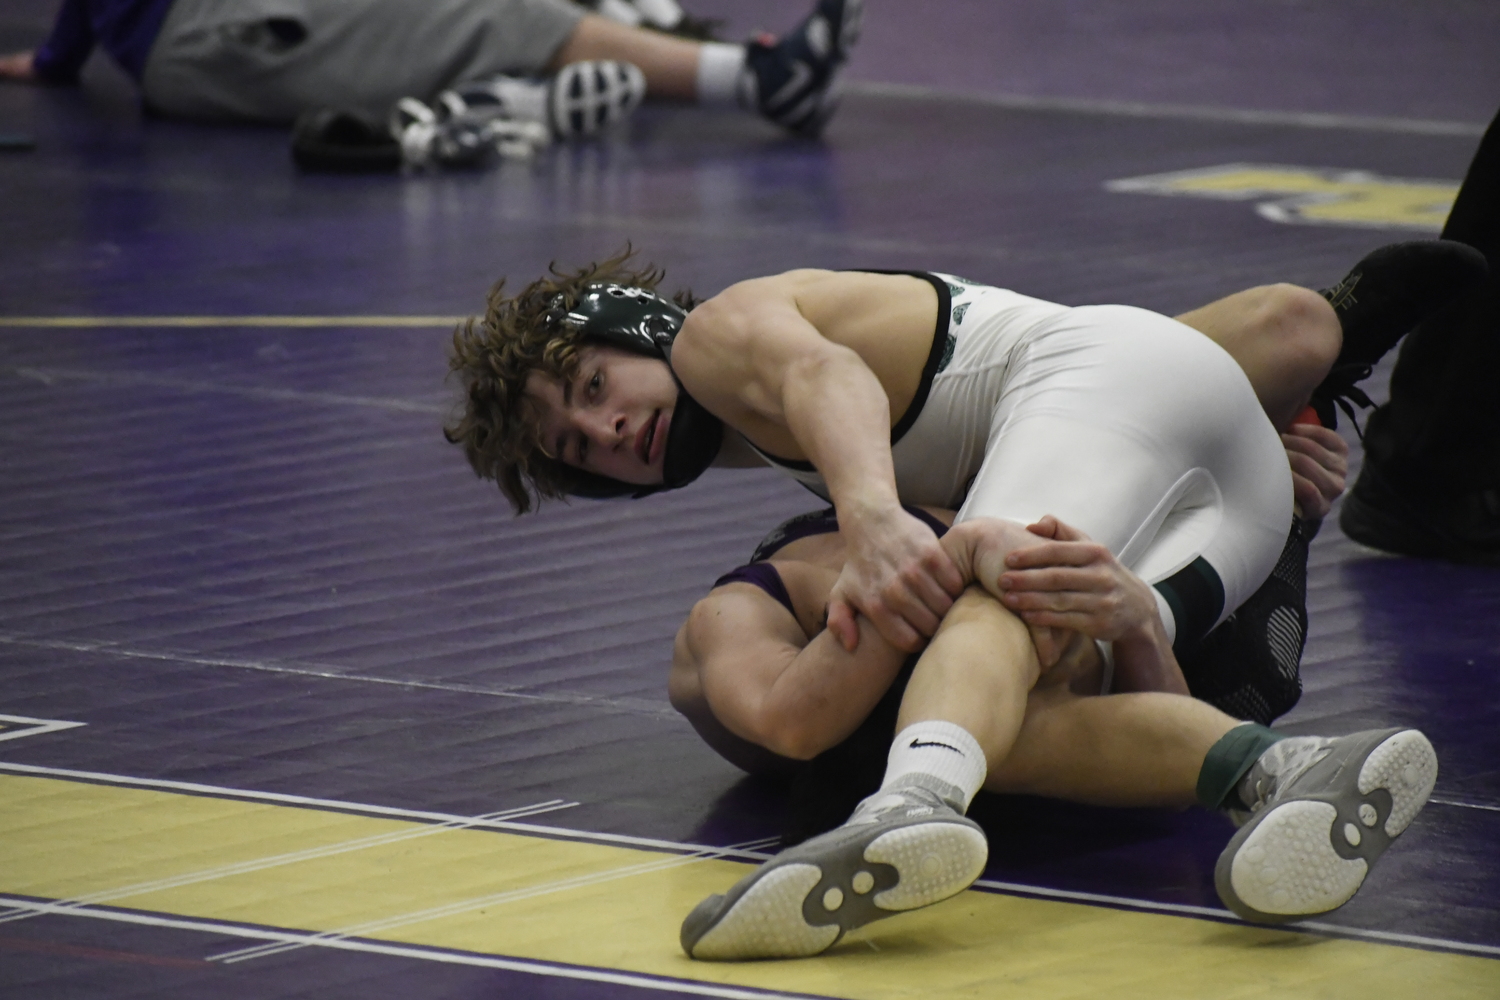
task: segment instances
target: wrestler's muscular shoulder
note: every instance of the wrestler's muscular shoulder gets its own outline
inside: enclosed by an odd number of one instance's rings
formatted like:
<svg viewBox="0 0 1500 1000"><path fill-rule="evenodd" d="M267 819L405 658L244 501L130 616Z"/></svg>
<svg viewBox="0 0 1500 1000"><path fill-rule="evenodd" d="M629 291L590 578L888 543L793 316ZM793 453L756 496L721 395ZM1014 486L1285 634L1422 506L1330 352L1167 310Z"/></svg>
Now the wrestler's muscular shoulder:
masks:
<svg viewBox="0 0 1500 1000"><path fill-rule="evenodd" d="M763 446L790 459L803 457L788 451L778 408L779 382L791 366L843 347L855 353L877 376L890 399L894 423L914 396L932 343L939 302L929 282L909 276L803 269L737 283L697 307L689 316L674 345L673 366L691 395Z"/></svg>

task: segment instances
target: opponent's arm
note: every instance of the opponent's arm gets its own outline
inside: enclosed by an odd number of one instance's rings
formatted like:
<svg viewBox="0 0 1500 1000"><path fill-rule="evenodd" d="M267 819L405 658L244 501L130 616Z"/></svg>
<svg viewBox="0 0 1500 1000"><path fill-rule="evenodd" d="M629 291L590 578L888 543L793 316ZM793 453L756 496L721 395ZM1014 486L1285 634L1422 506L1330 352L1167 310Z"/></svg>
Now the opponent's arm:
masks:
<svg viewBox="0 0 1500 1000"><path fill-rule="evenodd" d="M883 636L900 648L914 652L933 633L963 583L930 529L900 509L890 449L891 403L879 379L856 351L826 339L802 314L795 298L800 272L738 283L692 311L673 347L673 368L693 397L732 426L754 439L758 430L785 429L824 478L849 545L850 557L830 600L829 627L851 651L860 639L853 611L870 616Z"/></svg>
<svg viewBox="0 0 1500 1000"><path fill-rule="evenodd" d="M745 742L792 759L809 759L844 740L872 710L898 673L905 655L882 641L869 621L861 621L862 636L856 653L849 653L825 629L809 641L794 617L777 602L752 585L731 583L715 590L696 605L676 638L669 694L673 704L720 754L737 764Z"/></svg>

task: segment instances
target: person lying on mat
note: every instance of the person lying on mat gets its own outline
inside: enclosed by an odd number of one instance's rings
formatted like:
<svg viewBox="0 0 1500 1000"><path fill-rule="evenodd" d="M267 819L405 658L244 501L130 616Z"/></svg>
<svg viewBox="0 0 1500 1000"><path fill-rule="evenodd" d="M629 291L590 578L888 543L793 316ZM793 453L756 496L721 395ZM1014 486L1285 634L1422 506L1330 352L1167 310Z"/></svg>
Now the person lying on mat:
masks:
<svg viewBox="0 0 1500 1000"><path fill-rule="evenodd" d="M1052 518L1034 527L1053 542L1025 550L1001 578L1007 606L1029 624L1066 628L1068 640L1050 668L1031 655L1020 678L999 668L1006 651L1023 653L1020 634L983 591L971 590L957 604L926 654L913 657L889 645L869 624L852 654L824 630L820 616L845 554L831 509L801 516L771 532L748 564L727 573L695 608L676 639L670 687L672 702L719 753L747 770L783 769L792 760L808 760L794 779L790 842L814 839L779 856L723 895L708 899L683 923L682 946L696 958L784 957L819 952L853 927L957 893L983 870L982 841L951 827L952 806L979 789L1046 796L1103 806L1202 806L1227 813L1240 827L1216 865L1215 881L1224 902L1247 920L1277 920L1325 912L1352 897L1375 859L1425 803L1437 765L1425 738L1409 729L1337 738L1289 737L1174 692L1181 684L1149 588L1103 549ZM1273 834L1279 824L1312 812L1366 815L1361 805L1385 802L1380 791L1361 798L1359 781L1393 755L1416 768L1421 780L1385 788L1399 817L1352 851L1329 840L1318 852ZM963 861L946 887L927 880L917 902L890 888L923 880L886 850L896 830L913 840L911 827L868 822L883 794L932 807L920 825L950 823L924 839L959 844L943 861ZM1002 756L974 753L965 728L923 717L944 714L945 692L961 692L966 703L994 708L998 717L974 728L981 742L1014 740ZM978 548L1004 543L1005 523L976 518L943 539L961 564L972 565ZM1317 893L1279 895L1313 864L1336 869L1340 877ZM867 801L828 840L839 841L837 853L817 837L862 797ZM953 512L908 508L943 535ZM791 883L797 912L773 912ZM1332 762L1359 763L1334 776ZM1279 874L1269 885L1259 876L1270 867ZM769 914L776 940L763 937Z"/></svg>
<svg viewBox="0 0 1500 1000"><path fill-rule="evenodd" d="M51 35L37 48L0 57L0 81L74 85L93 48L100 45L140 85L145 105L157 114L201 120L282 123L316 108L338 107L382 123L393 104L406 96L429 102L446 89L483 80L512 117L548 122L559 135L593 131L589 125L633 109L637 76L647 96L753 111L797 134L816 135L837 108L836 78L859 34L863 0L819 0L807 19L781 39L763 35L741 46L686 38L600 16L566 0L261 0L231 4L212 0L64 0ZM642 14L636 21L671 28L684 18L674 0L623 0L607 10ZM569 74L566 88L550 87L540 79L584 63L598 72Z"/></svg>

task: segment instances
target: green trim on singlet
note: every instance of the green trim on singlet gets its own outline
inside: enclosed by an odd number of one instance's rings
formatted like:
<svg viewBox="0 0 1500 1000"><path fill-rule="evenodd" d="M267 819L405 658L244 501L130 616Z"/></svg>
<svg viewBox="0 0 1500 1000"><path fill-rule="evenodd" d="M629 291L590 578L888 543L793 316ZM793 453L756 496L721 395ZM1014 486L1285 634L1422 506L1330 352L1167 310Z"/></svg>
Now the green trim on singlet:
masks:
<svg viewBox="0 0 1500 1000"><path fill-rule="evenodd" d="M1202 639L1218 620L1225 606L1225 592L1222 580L1216 570L1201 556L1180 571L1154 585L1166 601L1174 617L1176 629L1173 645L1174 651L1186 648Z"/></svg>

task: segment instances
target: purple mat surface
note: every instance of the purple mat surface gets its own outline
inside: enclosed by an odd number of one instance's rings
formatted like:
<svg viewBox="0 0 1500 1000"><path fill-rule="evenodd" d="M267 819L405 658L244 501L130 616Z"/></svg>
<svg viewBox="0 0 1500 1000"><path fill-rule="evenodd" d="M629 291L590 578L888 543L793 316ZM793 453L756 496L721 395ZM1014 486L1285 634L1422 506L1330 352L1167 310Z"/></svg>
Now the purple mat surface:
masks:
<svg viewBox="0 0 1500 1000"><path fill-rule="evenodd" d="M445 329L5 328L0 346L0 713L89 723L83 728L3 743L3 760L468 814L559 796L577 800L570 827L721 845L777 833L782 793L719 762L666 704L665 673L672 635L691 604L777 520L811 506L811 497L770 472L713 472L692 489L624 506L581 502L518 520L442 440ZM939 269L1069 303L1125 302L1174 313L1254 283L1329 284L1392 230L1277 226L1241 203L1142 197L1105 191L1109 180L1234 162L1277 163L1458 180L1476 136L1008 106L854 87L823 144L789 141L755 120L679 108L646 108L626 135L489 172L410 178L297 176L281 131L144 122L117 76L96 67L84 92L0 87L0 125L36 134L38 151L0 158L0 314L18 316L465 314L494 279L605 255L629 240L669 270L668 284L711 293L739 278L795 266ZM1483 122L1500 96L1490 61L1500 22L1492 4L1338 0L1336 4L900 4L873 0L853 78L957 92ZM1500 741L1500 573L1375 555L1345 540L1331 518L1313 549L1305 697L1285 722L1296 733L1407 723L1428 730L1443 756L1437 798L1358 898L1329 923L1500 946ZM979 806L993 842L990 879L1174 904L1215 905L1211 867L1227 830L1207 814L1092 810L1024 799ZM262 995L265 982L199 966L213 946L191 930L109 928L45 917L0 932L0 991L49 997ZM282 996L612 996L637 990L304 949L273 977ZM27 0L0 16L0 48L28 44L45 26L48 4ZM714 0L695 9L729 16L733 32L795 21L800 4L766 3L755 14Z"/></svg>

